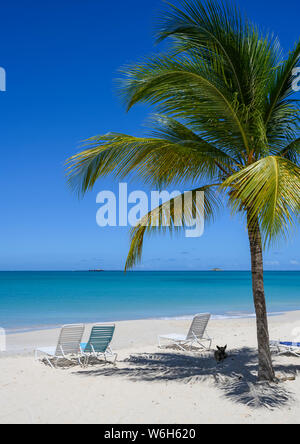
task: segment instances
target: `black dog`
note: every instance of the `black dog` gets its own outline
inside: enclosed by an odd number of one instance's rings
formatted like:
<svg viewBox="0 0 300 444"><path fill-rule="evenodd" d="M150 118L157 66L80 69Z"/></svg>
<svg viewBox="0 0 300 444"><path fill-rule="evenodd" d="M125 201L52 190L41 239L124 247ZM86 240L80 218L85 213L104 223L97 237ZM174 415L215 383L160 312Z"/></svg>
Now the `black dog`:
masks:
<svg viewBox="0 0 300 444"><path fill-rule="evenodd" d="M228 356L226 352L227 346L227 344L225 347L221 347L217 346L217 350L214 355L217 362L221 362L225 360Z"/></svg>

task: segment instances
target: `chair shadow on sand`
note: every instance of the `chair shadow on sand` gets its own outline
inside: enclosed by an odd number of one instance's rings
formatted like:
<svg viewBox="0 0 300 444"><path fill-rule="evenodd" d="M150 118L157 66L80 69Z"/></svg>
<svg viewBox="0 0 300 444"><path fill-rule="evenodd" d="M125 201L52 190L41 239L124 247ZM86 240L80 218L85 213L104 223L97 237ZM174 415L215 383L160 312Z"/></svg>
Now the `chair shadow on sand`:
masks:
<svg viewBox="0 0 300 444"><path fill-rule="evenodd" d="M76 374L85 377L105 376L110 377L125 377L135 382L142 381L150 382L165 381L176 381L184 383L196 383L202 381L211 381L223 392L224 396L237 403L241 403L254 408L266 407L271 409L285 405L293 401L293 396L287 388L285 383L275 384L263 383L257 383L257 353L254 349L244 348L234 351L223 363L217 364L211 353L205 355L176 352L162 352L132 355L124 361L119 361L117 366L104 366L100 368L76 372ZM300 365L282 365L275 362L275 371L288 376L296 376L300 369Z"/></svg>

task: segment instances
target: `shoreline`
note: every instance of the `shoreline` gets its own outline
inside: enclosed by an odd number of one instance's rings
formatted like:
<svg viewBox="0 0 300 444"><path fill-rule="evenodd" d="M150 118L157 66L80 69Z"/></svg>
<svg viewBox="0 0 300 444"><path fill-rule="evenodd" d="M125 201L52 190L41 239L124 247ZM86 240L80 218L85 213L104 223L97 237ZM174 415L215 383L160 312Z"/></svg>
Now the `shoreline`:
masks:
<svg viewBox="0 0 300 444"><path fill-rule="evenodd" d="M121 319L117 319L105 321L98 321L76 322L70 322L70 324L75 323L82 323L87 325L91 324L102 323L109 323L143 321L152 321L150 320L159 321L167 321L178 320L187 321L192 320L194 315L178 315L176 316L150 317L141 318ZM26 326L18 328L4 328L6 335L13 335L57 329L63 327L61 326L66 324L41 325L31 326ZM250 313L237 312L231 311L224 314L211 314L211 320L250 319L257 317L254 312ZM298 311L293 309L289 310L272 311L268 312L268 317L279 316L292 312L300 311L300 307Z"/></svg>
<svg viewBox="0 0 300 444"><path fill-rule="evenodd" d="M181 333L185 332L190 327L191 317L187 318L149 319L126 320L115 321L116 329L115 336L113 342L117 348L124 349L129 349L132 345L145 339L148 346L156 344L158 335L170 332ZM52 328L47 328L22 332L11 333L6 336L7 347L7 351L0 353L0 358L17 355L32 354L37 346L52 346L56 344L61 327L60 325ZM222 327L226 328L230 327L230 335L235 336L235 328L239 328L243 325L248 326L252 325L252 335L256 342L256 335L255 316L248 316L246 317L216 318L211 318L209 325L209 330L212 329L218 332ZM288 326L292 321L296 323L294 328L299 329L300 325L300 311L294 311L273 313L269 314L269 320L270 324L279 325L282 323ZM85 332L83 342L87 342L91 328L96 323L85 323ZM271 332L271 339L281 339L274 333L272 338L272 330ZM287 340L291 337L291 333L284 335ZM211 336L217 339L219 333ZM222 336L219 342L222 343ZM294 329L290 328L290 332Z"/></svg>

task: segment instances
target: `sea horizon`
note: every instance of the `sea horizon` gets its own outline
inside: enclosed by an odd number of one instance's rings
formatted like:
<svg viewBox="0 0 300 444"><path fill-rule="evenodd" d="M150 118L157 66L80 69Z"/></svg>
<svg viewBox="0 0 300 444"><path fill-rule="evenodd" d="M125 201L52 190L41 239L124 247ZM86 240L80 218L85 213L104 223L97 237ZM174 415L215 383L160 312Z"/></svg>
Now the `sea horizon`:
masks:
<svg viewBox="0 0 300 444"><path fill-rule="evenodd" d="M179 269L163 269L159 270L153 269L131 270L117 269L116 270L112 269L61 269L63 270L57 269L42 269L22 270L18 269L14 270L0 270L0 273L17 272L50 272L48 273L55 272L115 272L122 272L126 274L130 273L151 272L158 272L156 273L163 272L216 272L214 273L223 272L251 272L251 268L247 269L197 269L193 270ZM285 269L279 269L277 270L264 270L264 273L290 272L295 273L300 273L300 268L299 270Z"/></svg>

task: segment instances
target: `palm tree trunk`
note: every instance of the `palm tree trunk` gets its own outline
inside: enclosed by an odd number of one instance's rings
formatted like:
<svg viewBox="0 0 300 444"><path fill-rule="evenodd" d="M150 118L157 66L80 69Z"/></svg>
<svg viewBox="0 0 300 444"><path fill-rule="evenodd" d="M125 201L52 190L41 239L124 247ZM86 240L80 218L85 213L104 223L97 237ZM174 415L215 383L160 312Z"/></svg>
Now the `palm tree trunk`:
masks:
<svg viewBox="0 0 300 444"><path fill-rule="evenodd" d="M252 277L253 294L256 313L258 348L259 367L258 376L259 381L275 381L275 373L273 368L269 342L269 335L267 313L264 286L263 259L262 242L260 229L257 221L251 221L248 214L248 232L250 244L251 255Z"/></svg>

